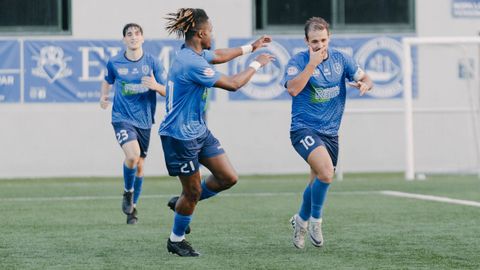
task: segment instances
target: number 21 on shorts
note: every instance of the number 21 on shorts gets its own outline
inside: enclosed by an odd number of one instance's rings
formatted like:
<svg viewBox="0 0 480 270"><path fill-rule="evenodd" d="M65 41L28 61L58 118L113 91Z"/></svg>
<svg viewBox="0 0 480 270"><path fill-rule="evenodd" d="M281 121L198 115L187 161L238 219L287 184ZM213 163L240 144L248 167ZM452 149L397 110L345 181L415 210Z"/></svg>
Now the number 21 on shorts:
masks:
<svg viewBox="0 0 480 270"><path fill-rule="evenodd" d="M190 173L194 171L195 171L195 167L193 161L189 161L191 162L185 163L181 166L180 171L183 173Z"/></svg>

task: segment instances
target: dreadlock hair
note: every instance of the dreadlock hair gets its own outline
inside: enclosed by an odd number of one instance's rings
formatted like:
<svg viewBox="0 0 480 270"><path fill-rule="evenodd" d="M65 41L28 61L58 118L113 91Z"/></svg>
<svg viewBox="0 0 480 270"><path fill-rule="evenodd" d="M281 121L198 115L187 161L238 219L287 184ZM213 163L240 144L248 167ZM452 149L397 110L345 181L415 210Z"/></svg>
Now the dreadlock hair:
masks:
<svg viewBox="0 0 480 270"><path fill-rule="evenodd" d="M166 18L167 22L166 29L169 34L175 33L178 38L185 37L185 40L190 40L198 30L199 26L208 21L209 18L206 13L203 9L189 8L181 8L175 13L168 13Z"/></svg>
<svg viewBox="0 0 480 270"><path fill-rule="evenodd" d="M127 32L129 28L133 27L134 28L138 28L141 34L143 35L143 31L142 27L138 24L134 23L129 23L125 25L122 32L123 32L123 36L125 37Z"/></svg>
<svg viewBox="0 0 480 270"><path fill-rule="evenodd" d="M308 32L316 30L320 30L321 31L326 29L328 34L329 32L329 25L323 18L319 17L312 17L306 21L304 29L306 38L308 41Z"/></svg>

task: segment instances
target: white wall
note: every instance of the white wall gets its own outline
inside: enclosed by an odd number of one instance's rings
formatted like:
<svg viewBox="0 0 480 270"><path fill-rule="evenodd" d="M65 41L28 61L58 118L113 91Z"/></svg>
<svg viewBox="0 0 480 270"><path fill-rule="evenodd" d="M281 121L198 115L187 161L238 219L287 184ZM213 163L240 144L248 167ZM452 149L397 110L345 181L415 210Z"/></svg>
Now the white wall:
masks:
<svg viewBox="0 0 480 270"><path fill-rule="evenodd" d="M110 123L110 110L101 110L97 104L0 104L0 177L81 176L96 176L121 175L122 152L115 139ZM284 101L228 102L226 92L217 89L217 101L212 102L209 114L209 127L223 144L232 162L240 174L257 173L288 173L307 172L307 166L291 147L289 138L290 102ZM121 39L122 26L130 21L143 25L145 38L166 38L164 15L181 7L197 7L205 9L213 22L217 47L226 47L228 38L241 37L250 37L252 29L251 0L158 1L150 0L127 1L123 0L97 1L89 0L72 0L72 10L73 38L86 39ZM402 100L349 100L341 131L341 166L344 171L402 171L404 166L403 113L389 113L377 114L358 112L359 109L378 108L403 108ZM416 121L416 128L423 128L416 136L416 145L422 147L430 146L418 158L422 169L427 170L437 167L436 163L452 162L448 154L475 158L471 144L466 139L472 130L461 130L463 117L440 135L430 134L426 124L438 125L437 120ZM450 0L416 0L418 34L423 36L476 35L480 27L480 19L451 19ZM159 137L156 133L164 111L163 106L159 106L156 115L157 123L153 128L150 148L145 171L147 175L165 175L166 171ZM416 102L435 103L435 87L426 98ZM461 139L455 143L456 148L449 148L454 136ZM434 152L443 147L447 148L438 155ZM226 67L221 65L220 70L226 71ZM299 28L299 38L303 30Z"/></svg>

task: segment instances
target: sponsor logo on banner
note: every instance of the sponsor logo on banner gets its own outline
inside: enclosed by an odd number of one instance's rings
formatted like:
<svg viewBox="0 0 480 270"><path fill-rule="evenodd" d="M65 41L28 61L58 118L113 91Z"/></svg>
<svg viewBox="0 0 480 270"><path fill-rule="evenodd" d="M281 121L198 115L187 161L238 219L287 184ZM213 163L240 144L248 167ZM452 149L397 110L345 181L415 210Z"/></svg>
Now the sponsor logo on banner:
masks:
<svg viewBox="0 0 480 270"><path fill-rule="evenodd" d="M258 70L248 84L247 84L241 88L242 93L253 99L274 99L283 93L285 89L281 84L285 70L285 68L290 58L290 54L288 52L283 46L273 40L268 46L260 49L251 54L247 58L246 56L238 58L238 59L234 65L233 73L237 73L245 70L254 59L260 54L265 53L272 54L275 58L275 60ZM250 44L254 42L253 40L246 44ZM289 72L296 72L293 70L289 70Z"/></svg>
<svg viewBox="0 0 480 270"><path fill-rule="evenodd" d="M50 84L54 82L59 79L72 75L72 71L67 65L67 61L69 61L73 58L69 57L65 57L63 49L61 47L53 46L46 46L40 49L40 55L31 57L37 61L37 66L32 69L32 75L42 78L47 79Z"/></svg>
<svg viewBox="0 0 480 270"><path fill-rule="evenodd" d="M403 91L402 78L403 78L402 67L402 57L403 51L401 43L394 39L386 37L381 37L377 38L374 38L362 45L356 54L356 59L373 81L375 86L371 91L367 92L367 95L379 98L388 98L395 97Z"/></svg>

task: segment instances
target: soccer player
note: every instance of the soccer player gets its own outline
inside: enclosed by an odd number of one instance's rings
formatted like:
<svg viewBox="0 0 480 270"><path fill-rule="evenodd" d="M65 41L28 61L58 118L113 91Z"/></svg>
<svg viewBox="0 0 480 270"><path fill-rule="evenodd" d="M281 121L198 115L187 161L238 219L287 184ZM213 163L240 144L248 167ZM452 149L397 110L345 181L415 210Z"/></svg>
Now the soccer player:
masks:
<svg viewBox="0 0 480 270"><path fill-rule="evenodd" d="M101 87L100 107L106 109L109 105L109 92L113 84L114 92L112 114L112 123L116 138L125 155L123 166L124 190L122 204L122 210L127 216L127 224L136 224L138 220L136 205L141 193L144 175L144 161L148 151L151 129L154 120L157 98L156 93L165 96L165 87L166 73L158 59L149 54L144 52L142 46L144 42L143 31L140 25L130 22L123 27L123 41L126 47L123 51L110 59L107 64L107 73Z"/></svg>
<svg viewBox="0 0 480 270"><path fill-rule="evenodd" d="M296 151L310 165L310 180L305 189L299 212L292 217L291 221L294 228L293 245L301 250L305 245L305 238L308 231L310 241L314 246L321 247L324 243L321 227L322 223L322 210L329 186L333 179L338 153L338 131L344 110L346 95L346 89L345 80L351 81L353 86L359 89L361 95L370 90L373 86L371 79L355 62L352 57L329 47L330 35L328 23L321 17L313 17L306 21L304 29L306 43L309 49L293 56L288 63L283 81L284 85L292 98L292 113L290 136L292 144Z"/></svg>
<svg viewBox="0 0 480 270"><path fill-rule="evenodd" d="M174 13L168 14L168 21L166 29L170 34L175 33L179 38L184 36L185 42L172 64L168 75L166 105L166 115L159 129L167 168L170 176L178 176L182 186L182 193L174 205L175 210L173 228L167 243L167 250L171 253L181 256L197 256L201 255L185 240L185 232L191 221L194 210L198 201L206 199L236 184L238 177L219 141L213 135L208 129L202 116L206 100L207 88L212 87L220 88L230 91L236 91L248 82L259 68L269 63L274 57L268 54L260 54L243 72L230 76L223 75L214 69L213 64L225 63L243 54L251 52L267 45L271 40L269 36L263 36L251 44L236 48L218 49L211 51L212 25L204 9L183 8ZM213 173L202 181L199 169L201 163Z"/></svg>

